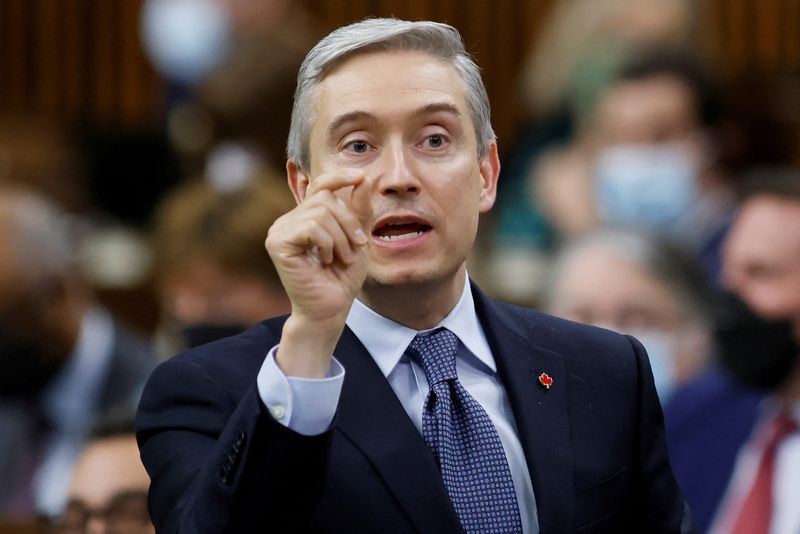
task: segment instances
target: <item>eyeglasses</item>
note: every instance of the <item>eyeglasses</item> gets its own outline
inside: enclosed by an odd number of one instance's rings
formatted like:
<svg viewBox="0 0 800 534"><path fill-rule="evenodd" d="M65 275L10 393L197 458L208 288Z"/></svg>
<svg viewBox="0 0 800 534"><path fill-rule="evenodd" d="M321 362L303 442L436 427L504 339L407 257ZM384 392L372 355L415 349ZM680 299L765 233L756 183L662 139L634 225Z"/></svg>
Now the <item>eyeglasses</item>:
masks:
<svg viewBox="0 0 800 534"><path fill-rule="evenodd" d="M84 534L89 524L92 520L103 522L106 534L148 534L154 532L147 509L147 492L132 491L116 495L105 508L97 509L91 509L83 503L78 501L71 501L62 516L53 522L51 530L52 534Z"/></svg>

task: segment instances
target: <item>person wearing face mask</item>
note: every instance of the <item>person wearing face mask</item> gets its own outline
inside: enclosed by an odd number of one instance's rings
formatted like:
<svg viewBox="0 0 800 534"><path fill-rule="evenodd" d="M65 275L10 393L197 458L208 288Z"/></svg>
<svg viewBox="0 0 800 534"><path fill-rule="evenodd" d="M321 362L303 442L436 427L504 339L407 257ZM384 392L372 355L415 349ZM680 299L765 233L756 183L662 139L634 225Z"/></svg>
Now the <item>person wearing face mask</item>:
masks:
<svg viewBox="0 0 800 534"><path fill-rule="evenodd" d="M744 182L741 205L724 248L724 281L731 293L720 298L715 307L715 330L718 343L718 364L679 391L665 411L670 454L676 474L701 530L716 534L761 532L771 534L796 534L800 529L800 434L797 427L800 422L800 173L795 169L763 169Z"/></svg>
<svg viewBox="0 0 800 534"><path fill-rule="evenodd" d="M635 336L647 349L661 403L667 404L677 386L698 374L704 367L711 349L711 323L706 280L695 261L680 248L663 238L637 229L600 229L569 242L560 252L553 266L546 301L548 311L572 320L598 325Z"/></svg>
<svg viewBox="0 0 800 534"><path fill-rule="evenodd" d="M730 181L721 164L719 141L720 112L714 85L694 56L681 50L644 48L642 52L623 60L611 82L600 94L578 137L567 147L544 158L533 174L535 194L543 210L561 236L577 235L600 225L631 225L646 228L674 239L695 253L711 280L718 281L720 274L720 245L729 224L734 204Z"/></svg>
<svg viewBox="0 0 800 534"><path fill-rule="evenodd" d="M149 345L117 324L108 313L94 301L76 263L77 251L73 221L41 197L3 185L0 189L0 370L0 518L25 519L37 514L49 516L59 514L66 501L67 486L72 465L95 417L112 406L135 406L144 381L156 363Z"/></svg>

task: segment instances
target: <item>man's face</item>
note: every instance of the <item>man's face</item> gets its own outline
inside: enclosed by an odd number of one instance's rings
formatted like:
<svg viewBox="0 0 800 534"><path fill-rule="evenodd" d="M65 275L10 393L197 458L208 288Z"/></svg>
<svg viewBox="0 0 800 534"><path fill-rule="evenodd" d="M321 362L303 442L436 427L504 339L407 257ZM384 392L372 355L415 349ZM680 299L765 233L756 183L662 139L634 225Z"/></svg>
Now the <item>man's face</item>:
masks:
<svg viewBox="0 0 800 534"><path fill-rule="evenodd" d="M338 66L318 85L309 147L311 156L309 180L323 173L351 169L363 172L371 192L372 217L365 225L372 235L368 250L367 285L417 284L445 279L463 272L465 260L474 242L480 213L488 211L494 203L499 165L495 145L482 160L478 160L476 136L465 98L462 81L452 67L422 52L402 51L357 55Z"/></svg>
<svg viewBox="0 0 800 534"><path fill-rule="evenodd" d="M85 449L77 461L69 493L70 503L62 519L62 531L99 533L112 531L130 534L152 534L154 530L147 512L147 494L149 478L140 460L135 438L132 434L97 440Z"/></svg>
<svg viewBox="0 0 800 534"><path fill-rule="evenodd" d="M678 301L668 287L635 263L621 257L618 253L599 245L578 251L566 264L560 272L554 288L552 310L555 314L576 321L602 325L626 332L646 330L660 330L667 331L675 329L683 319Z"/></svg>
<svg viewBox="0 0 800 534"><path fill-rule="evenodd" d="M760 195L752 198L743 205L731 230L724 249L724 274L726 284L739 295L759 314L769 319L789 319L794 322L796 335L800 338L800 202L769 195Z"/></svg>
<svg viewBox="0 0 800 534"><path fill-rule="evenodd" d="M601 146L625 144L654 144L686 141L700 126L692 94L686 84L678 79L665 75L642 80L625 81L614 86L605 93L598 104L593 121L592 133L595 143Z"/></svg>

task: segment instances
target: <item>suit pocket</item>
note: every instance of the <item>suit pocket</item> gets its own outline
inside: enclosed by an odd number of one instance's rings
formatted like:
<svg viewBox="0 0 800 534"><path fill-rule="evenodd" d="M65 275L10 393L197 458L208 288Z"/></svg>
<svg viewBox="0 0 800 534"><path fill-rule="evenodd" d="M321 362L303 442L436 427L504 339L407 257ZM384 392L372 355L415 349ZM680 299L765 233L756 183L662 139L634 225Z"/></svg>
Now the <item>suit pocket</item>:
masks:
<svg viewBox="0 0 800 534"><path fill-rule="evenodd" d="M604 532L616 525L622 520L631 497L631 469L629 465L621 469L611 476L591 484L578 491L576 497L576 530L587 532Z"/></svg>

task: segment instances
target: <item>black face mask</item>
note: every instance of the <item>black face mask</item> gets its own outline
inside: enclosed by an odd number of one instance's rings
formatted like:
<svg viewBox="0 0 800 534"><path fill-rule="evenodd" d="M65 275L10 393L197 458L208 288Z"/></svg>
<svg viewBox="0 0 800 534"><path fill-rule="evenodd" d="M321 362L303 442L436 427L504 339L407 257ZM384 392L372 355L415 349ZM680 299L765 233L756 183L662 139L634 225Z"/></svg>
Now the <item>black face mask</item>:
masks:
<svg viewBox="0 0 800 534"><path fill-rule="evenodd" d="M62 362L48 354L35 341L25 339L0 325L0 398L12 398L33 399L40 393L43 388L55 375L61 367Z"/></svg>
<svg viewBox="0 0 800 534"><path fill-rule="evenodd" d="M715 308L715 336L718 346L720 363L740 383L753 388L768 391L775 391L794 373L800 359L800 347L794 337L791 323L787 321L776 321L766 320L758 316L739 297L728 293L720 296Z"/></svg>
<svg viewBox="0 0 800 534"><path fill-rule="evenodd" d="M191 348L220 339L238 334L245 330L244 326L233 324L199 324L186 327L181 330L181 336L188 348Z"/></svg>

